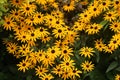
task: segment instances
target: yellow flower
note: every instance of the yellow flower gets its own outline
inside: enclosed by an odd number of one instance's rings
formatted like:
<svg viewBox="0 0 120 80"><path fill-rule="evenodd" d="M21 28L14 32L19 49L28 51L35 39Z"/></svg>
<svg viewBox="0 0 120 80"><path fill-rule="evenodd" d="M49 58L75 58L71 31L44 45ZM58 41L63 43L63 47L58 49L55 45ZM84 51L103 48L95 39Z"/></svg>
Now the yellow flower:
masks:
<svg viewBox="0 0 120 80"><path fill-rule="evenodd" d="M101 1L101 2L99 6L101 9L101 10L105 11L110 9L109 8L111 5L111 1L109 0L104 0L106 1Z"/></svg>
<svg viewBox="0 0 120 80"><path fill-rule="evenodd" d="M94 63L93 65L91 61L89 62L90 61L85 61L85 62L81 64L82 69L85 71L89 72L93 70L94 68Z"/></svg>
<svg viewBox="0 0 120 80"><path fill-rule="evenodd" d="M28 31L29 39L32 41L37 41L35 40L39 38L39 36L37 30L35 30L37 29L33 30L29 32Z"/></svg>
<svg viewBox="0 0 120 80"><path fill-rule="evenodd" d="M42 66L37 66L37 68L35 68L35 72L37 76L38 75L40 77L46 74L46 72L48 72L47 68L46 68Z"/></svg>
<svg viewBox="0 0 120 80"><path fill-rule="evenodd" d="M120 80L120 74L118 74L115 76L115 80Z"/></svg>
<svg viewBox="0 0 120 80"><path fill-rule="evenodd" d="M80 74L83 72L81 71L76 68L71 68L70 71L71 78L72 80L76 80L78 76L80 79Z"/></svg>
<svg viewBox="0 0 120 80"><path fill-rule="evenodd" d="M60 78L63 72L63 70L60 65L55 66L57 67L53 67L52 73L53 73L59 76Z"/></svg>
<svg viewBox="0 0 120 80"><path fill-rule="evenodd" d="M18 7L20 7L24 2L24 0L10 0L10 2L13 6Z"/></svg>
<svg viewBox="0 0 120 80"><path fill-rule="evenodd" d="M53 59L52 57L51 59L50 55L49 57L47 53L43 54L45 55L44 59L42 61L42 65L47 68L50 66L53 66L54 62L55 63Z"/></svg>
<svg viewBox="0 0 120 80"><path fill-rule="evenodd" d="M93 23L95 24L91 24L87 26L85 31L89 34L95 34L99 32L102 27L100 24L99 24Z"/></svg>
<svg viewBox="0 0 120 80"><path fill-rule="evenodd" d="M68 71L72 68L74 67L75 63L75 61L69 58L67 59L62 59L65 61L61 61L61 65L60 63L62 69L66 71Z"/></svg>
<svg viewBox="0 0 120 80"><path fill-rule="evenodd" d="M5 16L4 19L4 24L3 25L4 29L8 30L12 30L12 28L16 26L16 22L14 22L14 20L10 17Z"/></svg>
<svg viewBox="0 0 120 80"><path fill-rule="evenodd" d="M103 51L105 47L105 43L104 45L101 38L100 40L96 40L95 43L95 48L99 51Z"/></svg>
<svg viewBox="0 0 120 80"><path fill-rule="evenodd" d="M116 11L110 11L106 12L106 14L104 15L104 19L111 22L114 20L116 20L117 16L117 15Z"/></svg>
<svg viewBox="0 0 120 80"><path fill-rule="evenodd" d="M45 0L36 0L36 3L43 5L44 5L48 2Z"/></svg>
<svg viewBox="0 0 120 80"><path fill-rule="evenodd" d="M53 46L50 48L48 48L47 52L48 56L52 58L54 60L59 56L61 52L60 53L60 48L57 47L57 46Z"/></svg>
<svg viewBox="0 0 120 80"><path fill-rule="evenodd" d="M36 24L42 24L44 21L44 17L42 13L36 12L33 17L35 19L34 22Z"/></svg>
<svg viewBox="0 0 120 80"><path fill-rule="evenodd" d="M20 68L17 69L24 72L29 69L29 67L30 63L26 60L21 60L23 61L16 65Z"/></svg>
<svg viewBox="0 0 120 80"><path fill-rule="evenodd" d="M69 48L69 46L65 46L61 48L61 51L60 58L67 59L71 58L69 57L74 55L73 54L72 52L73 52L72 48Z"/></svg>
<svg viewBox="0 0 120 80"><path fill-rule="evenodd" d="M109 25L111 26L109 26L112 31L116 32L120 32L120 22L116 21L114 21Z"/></svg>
<svg viewBox="0 0 120 80"><path fill-rule="evenodd" d="M21 56L27 56L33 51L31 50L30 49L30 45L29 47L26 43L26 45L22 44L23 45L19 46L19 48L18 52L21 53Z"/></svg>
<svg viewBox="0 0 120 80"><path fill-rule="evenodd" d="M120 1L118 0L114 0L113 2L112 0L112 4L114 8L115 9L116 9L120 7Z"/></svg>
<svg viewBox="0 0 120 80"><path fill-rule="evenodd" d="M19 34L19 32L15 33L16 37L15 35L15 40L16 38L19 42L19 40L24 43L28 41L29 39L30 41L30 37L28 33L26 32L22 32L22 30Z"/></svg>
<svg viewBox="0 0 120 80"><path fill-rule="evenodd" d="M38 37L43 38L46 36L46 37L50 34L47 30L47 28L39 27L40 28L36 28L36 32L38 36Z"/></svg>
<svg viewBox="0 0 120 80"><path fill-rule="evenodd" d="M10 13L11 18L15 19L17 21L21 18L21 14L20 10L18 10L14 9L16 10L11 10L11 15Z"/></svg>
<svg viewBox="0 0 120 80"><path fill-rule="evenodd" d="M74 1L71 1L71 2L63 6L64 11L65 11L69 12L74 10L75 8L75 6Z"/></svg>
<svg viewBox="0 0 120 80"><path fill-rule="evenodd" d="M15 43L11 43L13 42L9 43L9 45L7 45L7 51L10 53L15 54L16 53L18 49L18 45Z"/></svg>
<svg viewBox="0 0 120 80"><path fill-rule="evenodd" d="M49 73L50 74L45 74L41 77L39 78L42 80L50 80L54 79L53 75Z"/></svg>
<svg viewBox="0 0 120 80"><path fill-rule="evenodd" d="M36 5L27 3L24 3L20 8L20 10L22 13L23 14L26 16L30 16L34 13L36 9Z"/></svg>
<svg viewBox="0 0 120 80"><path fill-rule="evenodd" d="M83 20L81 21L88 22L89 22L91 18L92 17L90 12L87 10L83 11L85 12L79 14L80 18L81 19Z"/></svg>
<svg viewBox="0 0 120 80"><path fill-rule="evenodd" d="M92 55L93 57L93 52L94 52L93 48L88 47L84 47L80 49L80 53L78 53L82 56L86 57L91 58Z"/></svg>
<svg viewBox="0 0 120 80"><path fill-rule="evenodd" d="M61 39L65 38L66 34L66 29L63 27L59 27L54 29L52 30L54 31L52 31L55 38L60 38Z"/></svg>

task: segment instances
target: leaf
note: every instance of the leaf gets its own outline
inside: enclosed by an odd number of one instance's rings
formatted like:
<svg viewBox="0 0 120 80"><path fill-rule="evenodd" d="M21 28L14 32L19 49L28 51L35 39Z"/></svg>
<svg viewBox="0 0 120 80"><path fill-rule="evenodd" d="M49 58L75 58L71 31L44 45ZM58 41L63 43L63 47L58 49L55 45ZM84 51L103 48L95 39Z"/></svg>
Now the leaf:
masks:
<svg viewBox="0 0 120 80"><path fill-rule="evenodd" d="M105 31L107 28L109 24L108 25L108 21L103 21L99 23L104 27L103 31Z"/></svg>
<svg viewBox="0 0 120 80"><path fill-rule="evenodd" d="M120 67L118 67L114 70L120 71Z"/></svg>
<svg viewBox="0 0 120 80"><path fill-rule="evenodd" d="M112 72L108 72L106 75L109 80L114 80L114 73Z"/></svg>
<svg viewBox="0 0 120 80"><path fill-rule="evenodd" d="M90 77L89 75L90 79L91 80L106 80L106 79L103 73L101 73L96 67L96 69L91 72L90 73Z"/></svg>
<svg viewBox="0 0 120 80"><path fill-rule="evenodd" d="M117 67L118 63L115 61L113 61L109 66L106 71L106 73L112 70Z"/></svg>
<svg viewBox="0 0 120 80"><path fill-rule="evenodd" d="M0 10L0 18L2 16L2 12Z"/></svg>
<svg viewBox="0 0 120 80"><path fill-rule="evenodd" d="M4 24L4 20L0 20L0 25Z"/></svg>
<svg viewBox="0 0 120 80"><path fill-rule="evenodd" d="M96 58L97 64L99 62L100 58L99 52L96 50L95 51Z"/></svg>
<svg viewBox="0 0 120 80"><path fill-rule="evenodd" d="M26 80L31 80L32 78L31 74L30 76L29 74L26 78Z"/></svg>

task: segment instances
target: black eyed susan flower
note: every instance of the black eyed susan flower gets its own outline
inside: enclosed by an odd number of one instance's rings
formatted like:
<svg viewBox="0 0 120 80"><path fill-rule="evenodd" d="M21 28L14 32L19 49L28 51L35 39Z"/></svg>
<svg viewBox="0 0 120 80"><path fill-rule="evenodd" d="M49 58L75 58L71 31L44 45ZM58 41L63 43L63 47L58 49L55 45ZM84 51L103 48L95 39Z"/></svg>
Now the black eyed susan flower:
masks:
<svg viewBox="0 0 120 80"><path fill-rule="evenodd" d="M62 63L60 64L62 69L66 71L68 71L72 68L74 67L75 63L75 61L69 58L67 59L62 59L64 60L60 62Z"/></svg>
<svg viewBox="0 0 120 80"><path fill-rule="evenodd" d="M28 33L26 32L21 31L23 32L18 33L20 32L16 32L15 35L15 40L16 38L19 42L20 41L24 43L28 41L29 39L30 41L30 37Z"/></svg>
<svg viewBox="0 0 120 80"><path fill-rule="evenodd" d="M40 77L44 75L48 72L47 68L46 68L42 66L37 66L37 68L35 68L35 72L37 76L38 75Z"/></svg>
<svg viewBox="0 0 120 80"><path fill-rule="evenodd" d="M36 12L33 17L34 19L34 23L37 24L42 24L44 21L44 15L42 13L38 12Z"/></svg>
<svg viewBox="0 0 120 80"><path fill-rule="evenodd" d="M61 51L60 58L67 59L71 58L69 57L74 55L73 54L72 52L73 52L72 48L69 48L69 46L65 46L61 48Z"/></svg>
<svg viewBox="0 0 120 80"><path fill-rule="evenodd" d="M44 60L45 56L45 52L43 50L39 50L35 53L37 53L37 61L40 62L43 60Z"/></svg>
<svg viewBox="0 0 120 80"><path fill-rule="evenodd" d="M101 1L100 5L98 6L104 11L109 10L109 8L111 5L111 1L109 0L104 0L106 1Z"/></svg>
<svg viewBox="0 0 120 80"><path fill-rule="evenodd" d="M37 3L41 5L44 5L48 2L45 0L36 0L36 4Z"/></svg>
<svg viewBox="0 0 120 80"><path fill-rule="evenodd" d="M55 63L53 59L54 58L52 58L49 56L48 55L45 51L45 55L44 53L45 56L43 60L42 61L42 65L47 68L50 66L53 66L54 62Z"/></svg>
<svg viewBox="0 0 120 80"><path fill-rule="evenodd" d="M71 76L69 71L65 70L64 70L61 78L65 80L69 79Z"/></svg>
<svg viewBox="0 0 120 80"><path fill-rule="evenodd" d="M21 14L20 10L18 10L14 9L16 10L11 10L11 15L10 13L11 18L15 19L17 21L21 18Z"/></svg>
<svg viewBox="0 0 120 80"><path fill-rule="evenodd" d="M115 80L120 80L120 74L118 74L115 76Z"/></svg>
<svg viewBox="0 0 120 80"><path fill-rule="evenodd" d="M30 63L26 60L21 60L23 61L16 65L20 68L17 69L24 72L29 69L29 67Z"/></svg>
<svg viewBox="0 0 120 80"><path fill-rule="evenodd" d="M111 26L109 26L112 31L116 32L120 32L120 22L116 21L114 21L109 25Z"/></svg>
<svg viewBox="0 0 120 80"><path fill-rule="evenodd" d="M4 19L4 21L3 28L7 30L12 30L12 28L16 26L16 22L14 22L13 18L5 16Z"/></svg>
<svg viewBox="0 0 120 80"><path fill-rule="evenodd" d="M92 17L90 12L87 10L83 12L84 13L79 14L80 18L81 19L85 22L89 22L91 18Z"/></svg>
<svg viewBox="0 0 120 80"><path fill-rule="evenodd" d="M112 21L117 19L115 18L119 15L115 12L117 11L108 11L108 13L107 11L105 15L104 13L104 20L106 20L112 22Z"/></svg>
<svg viewBox="0 0 120 80"><path fill-rule="evenodd" d="M59 56L61 52L60 50L61 49L56 46L52 46L54 47L48 48L47 52L48 56L49 56L54 60Z"/></svg>
<svg viewBox="0 0 120 80"><path fill-rule="evenodd" d="M63 72L63 70L60 65L55 66L57 67L53 67L52 72L53 73L59 76L60 78Z"/></svg>
<svg viewBox="0 0 120 80"><path fill-rule="evenodd" d="M20 47L19 45L18 52L21 53L21 56L27 56L33 51L30 49L30 45L29 47L26 43L26 45L22 44Z"/></svg>
<svg viewBox="0 0 120 80"><path fill-rule="evenodd" d="M102 40L101 38L100 40L96 40L95 43L95 48L99 51L103 51L105 47L105 45Z"/></svg>
<svg viewBox="0 0 120 80"><path fill-rule="evenodd" d="M36 9L36 5L27 3L26 3L22 4L22 6L20 8L20 10L22 13L23 14L26 16L31 16L34 12Z"/></svg>
<svg viewBox="0 0 120 80"><path fill-rule="evenodd" d="M10 2L13 6L18 7L19 7L26 1L22 0L10 0Z"/></svg>
<svg viewBox="0 0 120 80"><path fill-rule="evenodd" d="M78 53L82 56L86 57L91 58L91 55L92 57L94 52L93 48L89 47L84 47L80 49L80 53Z"/></svg>
<svg viewBox="0 0 120 80"><path fill-rule="evenodd" d="M89 34L95 34L99 32L102 27L100 24L99 24L93 23L95 24L91 24L87 26L85 31Z"/></svg>
<svg viewBox="0 0 120 80"><path fill-rule="evenodd" d="M8 44L7 47L7 51L10 53L15 54L16 53L18 49L18 45L16 43L12 43L12 42Z"/></svg>
<svg viewBox="0 0 120 80"><path fill-rule="evenodd" d="M65 11L69 12L74 10L75 8L75 6L74 1L71 1L71 2L63 6L64 11Z"/></svg>
<svg viewBox="0 0 120 80"><path fill-rule="evenodd" d="M112 2L114 9L116 9L120 7L120 1L119 0L115 0Z"/></svg>
<svg viewBox="0 0 120 80"><path fill-rule="evenodd" d="M92 61L86 61L81 64L82 70L89 72L93 70L94 68L94 64L92 64Z"/></svg>
<svg viewBox="0 0 120 80"><path fill-rule="evenodd" d="M39 78L42 80L50 80L54 79L53 75L49 73L50 74L45 74L41 77Z"/></svg>
<svg viewBox="0 0 120 80"><path fill-rule="evenodd" d="M35 30L33 30L29 32L28 31L29 39L32 41L37 41L35 40L39 38L38 32L35 28Z"/></svg>
<svg viewBox="0 0 120 80"><path fill-rule="evenodd" d="M83 72L81 71L76 68L72 68L71 67L70 72L71 77L69 77L73 80L76 80L78 76L79 79L80 78L80 74Z"/></svg>
<svg viewBox="0 0 120 80"><path fill-rule="evenodd" d="M67 33L66 32L66 28L62 27L58 27L58 28L53 29L53 31L52 31L55 38L60 38L61 39L65 38L65 37Z"/></svg>
<svg viewBox="0 0 120 80"><path fill-rule="evenodd" d="M49 29L42 27L38 27L40 28L36 28L36 32L38 36L38 37L43 38L46 36L46 37L50 34L47 30Z"/></svg>
<svg viewBox="0 0 120 80"><path fill-rule="evenodd" d="M44 44L45 43L46 43L50 41L51 39L51 37L49 36L45 36L40 38Z"/></svg>

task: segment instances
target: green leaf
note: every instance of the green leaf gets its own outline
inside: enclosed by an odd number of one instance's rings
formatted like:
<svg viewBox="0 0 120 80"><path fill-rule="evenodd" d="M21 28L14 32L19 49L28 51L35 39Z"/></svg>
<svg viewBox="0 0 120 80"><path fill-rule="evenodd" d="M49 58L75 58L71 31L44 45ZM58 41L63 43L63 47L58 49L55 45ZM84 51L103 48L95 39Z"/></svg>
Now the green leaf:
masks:
<svg viewBox="0 0 120 80"><path fill-rule="evenodd" d="M4 24L4 20L0 20L0 25Z"/></svg>
<svg viewBox="0 0 120 80"><path fill-rule="evenodd" d="M8 10L8 8L6 8L5 9L4 4L0 4L0 11L7 12Z"/></svg>
<svg viewBox="0 0 120 80"><path fill-rule="evenodd" d="M105 76L103 75L105 74L103 74L96 68L94 71L90 72L90 77L89 75L90 79L91 80L106 80Z"/></svg>
<svg viewBox="0 0 120 80"><path fill-rule="evenodd" d="M107 29L109 24L108 23L110 22L106 21L103 21L99 23L104 27L103 30L104 31Z"/></svg>
<svg viewBox="0 0 120 80"><path fill-rule="evenodd" d="M115 61L113 61L109 66L106 71L106 73L112 70L117 67L118 63Z"/></svg>
<svg viewBox="0 0 120 80"><path fill-rule="evenodd" d="M2 12L0 10L0 18L2 16Z"/></svg>
<svg viewBox="0 0 120 80"><path fill-rule="evenodd" d="M108 79L110 80L114 80L114 73L113 72L109 72L106 74Z"/></svg>
<svg viewBox="0 0 120 80"><path fill-rule="evenodd" d="M114 70L120 71L120 67L118 67Z"/></svg>
<svg viewBox="0 0 120 80"><path fill-rule="evenodd" d="M95 51L96 58L97 64L99 62L100 58L99 52L96 50Z"/></svg>
<svg viewBox="0 0 120 80"><path fill-rule="evenodd" d="M8 1L6 0L0 0L1 5L2 4Z"/></svg>
<svg viewBox="0 0 120 80"><path fill-rule="evenodd" d="M31 74L30 76L29 74L26 78L26 80L31 80L32 78Z"/></svg>

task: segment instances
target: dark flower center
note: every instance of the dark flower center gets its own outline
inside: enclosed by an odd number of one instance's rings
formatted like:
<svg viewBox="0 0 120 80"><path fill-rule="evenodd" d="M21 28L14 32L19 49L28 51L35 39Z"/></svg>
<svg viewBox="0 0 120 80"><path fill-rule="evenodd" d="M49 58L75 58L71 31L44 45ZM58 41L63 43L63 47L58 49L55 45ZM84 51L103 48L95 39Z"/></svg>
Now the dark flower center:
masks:
<svg viewBox="0 0 120 80"><path fill-rule="evenodd" d="M52 50L51 53L55 53L55 50Z"/></svg>
<svg viewBox="0 0 120 80"><path fill-rule="evenodd" d="M28 7L26 7L26 10L30 10L30 8Z"/></svg>
<svg viewBox="0 0 120 80"><path fill-rule="evenodd" d="M109 17L113 16L111 15L113 14L108 14Z"/></svg>
<svg viewBox="0 0 120 80"><path fill-rule="evenodd" d="M36 34L32 33L31 36L34 36Z"/></svg>
<svg viewBox="0 0 120 80"><path fill-rule="evenodd" d="M96 11L98 9L95 8L92 10Z"/></svg>
<svg viewBox="0 0 120 80"><path fill-rule="evenodd" d="M67 62L66 64L68 67L69 63L69 62Z"/></svg>
<svg viewBox="0 0 120 80"><path fill-rule="evenodd" d="M76 73L76 70L73 70L73 73Z"/></svg>
<svg viewBox="0 0 120 80"><path fill-rule="evenodd" d="M40 32L43 32L43 29L40 29Z"/></svg>
<svg viewBox="0 0 120 80"><path fill-rule="evenodd" d="M7 23L8 24L10 24L9 20Z"/></svg>
<svg viewBox="0 0 120 80"><path fill-rule="evenodd" d="M56 24L59 24L59 21L56 21Z"/></svg>
<svg viewBox="0 0 120 80"><path fill-rule="evenodd" d="M18 15L18 13L15 13L15 15Z"/></svg>
<svg viewBox="0 0 120 80"><path fill-rule="evenodd" d="M117 4L119 4L119 1L114 2Z"/></svg>
<svg viewBox="0 0 120 80"><path fill-rule="evenodd" d="M23 62L22 66L26 66L25 62L24 64Z"/></svg>
<svg viewBox="0 0 120 80"><path fill-rule="evenodd" d="M104 3L103 1L103 5L106 5L105 1Z"/></svg>
<svg viewBox="0 0 120 80"><path fill-rule="evenodd" d="M26 38L26 36L23 36L23 38Z"/></svg>
<svg viewBox="0 0 120 80"><path fill-rule="evenodd" d="M62 31L63 30L59 29L58 32L61 33Z"/></svg>
<svg viewBox="0 0 120 80"><path fill-rule="evenodd" d="M67 52L67 50L62 51L66 54Z"/></svg>

